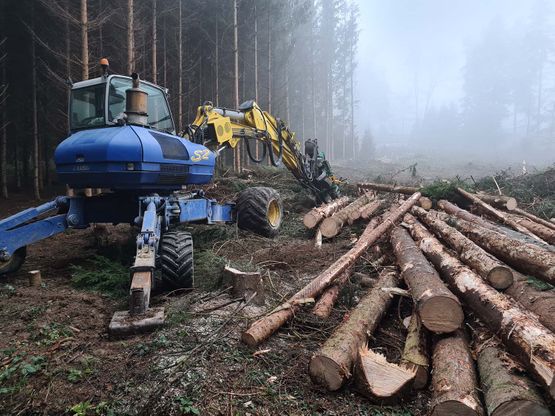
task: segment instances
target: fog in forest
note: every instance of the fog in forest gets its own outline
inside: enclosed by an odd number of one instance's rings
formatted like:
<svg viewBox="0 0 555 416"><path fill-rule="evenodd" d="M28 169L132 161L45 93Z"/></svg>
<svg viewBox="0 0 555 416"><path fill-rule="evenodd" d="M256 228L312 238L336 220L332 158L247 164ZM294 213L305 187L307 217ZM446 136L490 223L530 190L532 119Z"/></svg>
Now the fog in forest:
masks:
<svg viewBox="0 0 555 416"><path fill-rule="evenodd" d="M356 124L363 140L372 140L378 155L418 152L431 156L438 155L465 160L481 160L499 164L525 161L540 164L552 164L555 153L555 4L545 0L397 0L393 1L359 0L360 13L356 81L357 101Z"/></svg>

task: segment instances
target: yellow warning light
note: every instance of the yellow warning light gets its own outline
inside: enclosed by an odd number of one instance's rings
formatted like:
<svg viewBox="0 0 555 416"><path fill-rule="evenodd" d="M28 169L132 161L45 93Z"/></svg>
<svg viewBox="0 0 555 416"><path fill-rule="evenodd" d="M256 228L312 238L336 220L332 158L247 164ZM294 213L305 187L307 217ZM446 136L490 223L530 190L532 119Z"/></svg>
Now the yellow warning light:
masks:
<svg viewBox="0 0 555 416"><path fill-rule="evenodd" d="M100 65L103 66L109 66L109 62L107 58L101 58L100 61Z"/></svg>

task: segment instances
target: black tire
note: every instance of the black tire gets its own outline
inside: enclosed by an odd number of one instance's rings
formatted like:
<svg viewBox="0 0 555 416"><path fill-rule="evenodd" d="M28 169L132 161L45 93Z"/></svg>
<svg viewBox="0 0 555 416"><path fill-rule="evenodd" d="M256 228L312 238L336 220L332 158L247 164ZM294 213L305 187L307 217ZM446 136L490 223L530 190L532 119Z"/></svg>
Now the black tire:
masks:
<svg viewBox="0 0 555 416"><path fill-rule="evenodd" d="M260 235L268 237L275 237L278 233L283 217L283 207L278 192L272 188L264 187L253 187L245 190L240 193L236 204L237 216L237 220L239 228L252 231Z"/></svg>
<svg viewBox="0 0 555 416"><path fill-rule="evenodd" d="M192 288L194 283L193 243L192 234L182 231L164 232L160 243L159 254L159 264L161 271L162 283L165 288L169 289Z"/></svg>
<svg viewBox="0 0 555 416"><path fill-rule="evenodd" d="M18 271L21 267L25 260L26 256L26 248L25 246L16 250L11 257L7 262L0 261L0 276L10 273Z"/></svg>

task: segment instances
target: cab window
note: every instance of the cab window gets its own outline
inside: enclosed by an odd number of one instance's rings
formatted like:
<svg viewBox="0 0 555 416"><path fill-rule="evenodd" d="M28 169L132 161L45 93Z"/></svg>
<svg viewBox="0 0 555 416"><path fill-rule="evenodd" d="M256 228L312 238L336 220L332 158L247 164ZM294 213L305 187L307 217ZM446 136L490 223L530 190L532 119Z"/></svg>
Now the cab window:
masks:
<svg viewBox="0 0 555 416"><path fill-rule="evenodd" d="M173 123L165 97L162 91L159 89L143 83L140 88L148 93L148 123L151 128L162 131L173 132L174 128ZM131 79L116 78L112 78L110 82L109 91L108 110L109 124L115 124L119 118L123 117L125 109L125 91L133 86Z"/></svg>
<svg viewBox="0 0 555 416"><path fill-rule="evenodd" d="M104 111L105 95L105 84L101 84L72 90L71 109L71 130L100 127L105 126L105 115Z"/></svg>

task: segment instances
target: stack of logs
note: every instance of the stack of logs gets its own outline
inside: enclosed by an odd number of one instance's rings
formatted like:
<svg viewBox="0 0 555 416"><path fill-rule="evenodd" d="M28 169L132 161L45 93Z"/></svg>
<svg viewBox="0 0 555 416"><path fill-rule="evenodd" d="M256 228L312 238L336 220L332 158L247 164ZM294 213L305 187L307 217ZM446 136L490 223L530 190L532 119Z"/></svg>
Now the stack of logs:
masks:
<svg viewBox="0 0 555 416"><path fill-rule="evenodd" d="M251 325L242 335L242 341L251 346L259 345L299 312L307 300L317 300L313 313L321 318L329 317L342 286L349 281L358 258L379 241L390 242L397 265L384 268L367 293L311 358L308 372L312 381L330 391L338 390L351 380L357 391L375 401L387 401L430 386L432 391L430 415L551 415L543 397L555 397L555 291L541 290L529 281L534 278L555 286L555 224L522 211L514 198L469 193L461 188L457 190L483 218L444 200L435 202L436 207L415 188L373 184L359 184L363 195L351 202L345 197L312 210L304 217L304 225L329 238L336 236L344 226L358 220L369 220L364 231L350 250L284 303ZM377 329L394 296L411 296L413 303L412 316L406 321L407 334L401 359L395 363L368 347L368 338ZM387 203L375 193L384 191L412 195L404 201L392 204L381 215L377 215ZM465 320L465 311L473 316L473 320Z"/></svg>

